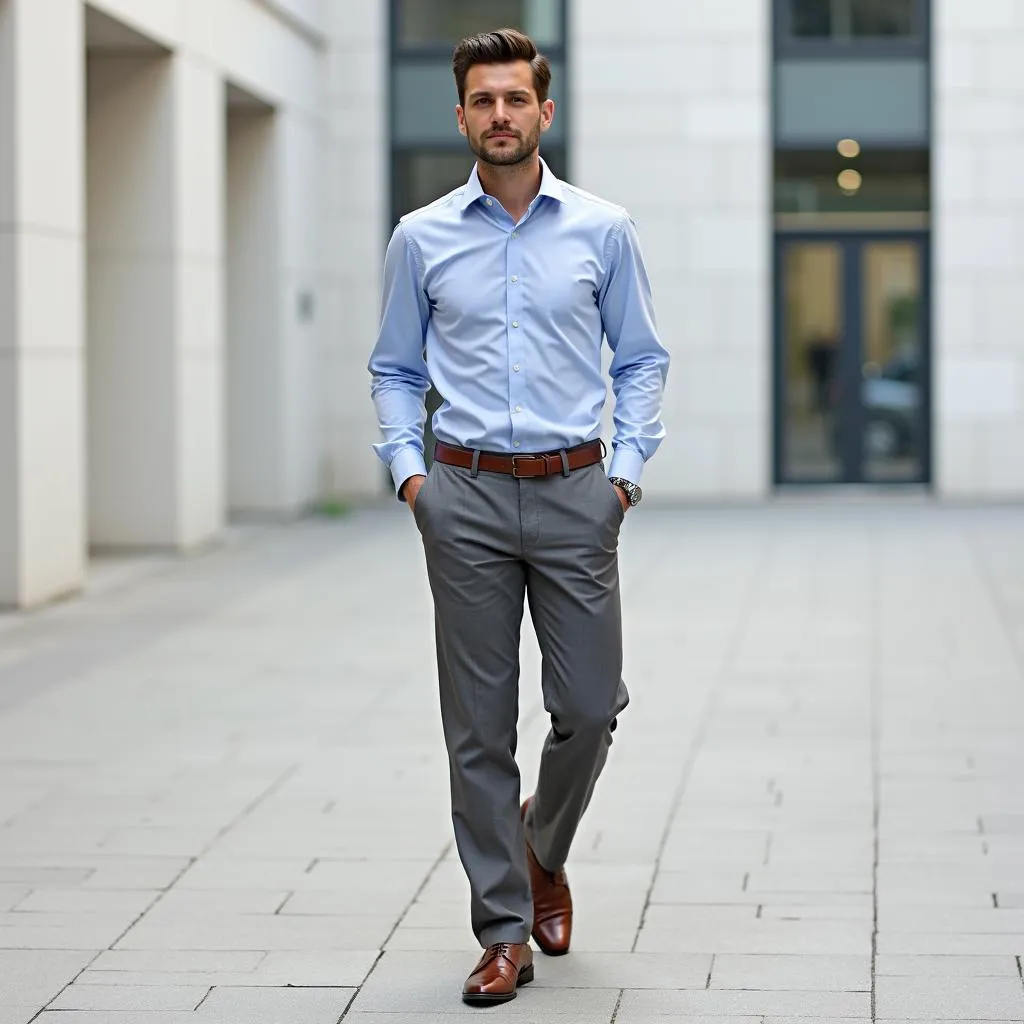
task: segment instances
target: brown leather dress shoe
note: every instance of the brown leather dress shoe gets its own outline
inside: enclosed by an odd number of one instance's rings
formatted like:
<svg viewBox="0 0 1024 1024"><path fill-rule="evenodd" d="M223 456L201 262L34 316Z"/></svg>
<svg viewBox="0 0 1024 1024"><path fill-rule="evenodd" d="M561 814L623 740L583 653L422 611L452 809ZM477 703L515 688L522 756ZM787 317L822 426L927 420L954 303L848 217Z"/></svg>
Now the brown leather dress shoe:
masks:
<svg viewBox="0 0 1024 1024"><path fill-rule="evenodd" d="M565 955L569 950L571 938L573 908L571 895L565 871L549 872L540 864L528 842L526 844L534 909L533 938L544 953L550 956ZM521 815L524 820L532 797L528 797L522 804Z"/></svg>
<svg viewBox="0 0 1024 1024"><path fill-rule="evenodd" d="M517 986L529 983L534 977L533 954L528 943L497 943L488 947L466 981L463 991L463 1002L472 1005L490 1005L515 999Z"/></svg>

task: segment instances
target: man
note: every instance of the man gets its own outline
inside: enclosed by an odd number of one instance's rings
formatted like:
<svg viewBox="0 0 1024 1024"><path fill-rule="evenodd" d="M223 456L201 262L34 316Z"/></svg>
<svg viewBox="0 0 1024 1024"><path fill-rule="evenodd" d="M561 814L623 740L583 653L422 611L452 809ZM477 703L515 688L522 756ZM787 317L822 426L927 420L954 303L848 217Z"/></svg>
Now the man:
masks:
<svg viewBox="0 0 1024 1024"><path fill-rule="evenodd" d="M573 908L563 865L629 696L620 678L622 659L617 550L619 528L628 507L640 500L640 471L662 440L661 401L669 357L657 338L648 283L632 222L624 211L556 179L539 156L539 139L551 127L550 66L526 35L506 29L464 39L454 51L458 127L478 160L466 185L400 221L386 253L380 334L368 367L384 442L375 446L421 530L434 607L442 721L450 765L453 822L458 850L470 882L472 927L485 951L463 988L464 1001L482 1005L510 1000L534 972L529 936L550 956L568 952ZM526 596L542 653L542 690L551 721L535 794L521 805L516 761L520 629ZM616 399L613 452L607 477L602 466L601 413L607 393L600 361L604 335L614 355L609 370ZM432 381L443 400L432 421L437 442L432 470L426 475L423 447L424 397Z"/></svg>

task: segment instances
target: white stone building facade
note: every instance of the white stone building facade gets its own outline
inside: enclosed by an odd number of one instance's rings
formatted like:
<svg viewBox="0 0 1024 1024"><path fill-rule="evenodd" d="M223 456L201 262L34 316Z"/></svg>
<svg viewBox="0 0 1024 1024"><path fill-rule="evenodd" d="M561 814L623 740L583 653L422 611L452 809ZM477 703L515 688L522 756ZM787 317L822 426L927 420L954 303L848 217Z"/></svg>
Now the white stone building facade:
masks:
<svg viewBox="0 0 1024 1024"><path fill-rule="evenodd" d="M443 50L404 45L394 20L459 6L449 0L0 0L0 606L29 607L76 591L86 577L90 550L193 549L216 542L232 518L297 516L326 498L384 499L389 484L369 446L377 437L365 366L376 328L382 253L410 173L424 189L470 163L453 150L416 165L417 123L435 116L431 109L403 121L401 88ZM927 9L927 45L892 72L927 85L922 125L873 148L926 157L896 156L882 170L885 213L850 219L834 205L800 222L778 204L812 194L827 177L779 186L780 144L811 168L829 129L799 146L786 141L790 80L777 62L780 0L641 0L628 6L601 0L491 0L469 5L484 22L519 20L557 38L556 91L564 126L556 154L572 182L626 206L637 221L654 288L660 327L674 358L666 399L667 440L644 477L649 495L684 500L763 500L791 482L910 482L944 498L1024 498L1024 192L1015 181L1024 151L1024 5L1017 0L909 0L915 11ZM809 352L815 333L839 337L835 377L816 393ZM878 474L856 460L864 438L877 445L903 443ZM819 0L849 33L858 2L883 6L891 0ZM913 385L886 372L909 337L916 356ZM870 419L888 404L911 426L901 443L896 426ZM833 59L811 48L796 77ZM440 113L455 135L453 88ZM850 412L856 440L832 421ZM792 114L813 121L825 101ZM849 339L854 327L866 341L852 356ZM876 174L865 162L863 196ZM831 147L851 134L839 123Z"/></svg>

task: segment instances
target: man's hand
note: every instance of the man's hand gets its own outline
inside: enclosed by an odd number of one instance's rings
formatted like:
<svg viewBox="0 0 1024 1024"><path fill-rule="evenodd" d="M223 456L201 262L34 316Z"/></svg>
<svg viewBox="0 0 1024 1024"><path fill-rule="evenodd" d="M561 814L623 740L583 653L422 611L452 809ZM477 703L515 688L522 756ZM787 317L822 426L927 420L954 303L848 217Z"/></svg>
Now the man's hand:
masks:
<svg viewBox="0 0 1024 1024"><path fill-rule="evenodd" d="M617 484L612 484L615 490L619 500L622 505L624 511L628 511L630 507L629 499L625 491Z"/></svg>
<svg viewBox="0 0 1024 1024"><path fill-rule="evenodd" d="M415 475L408 478L403 485L402 489L402 493L412 512L414 510L415 502L419 492L426 480L426 476L422 475Z"/></svg>

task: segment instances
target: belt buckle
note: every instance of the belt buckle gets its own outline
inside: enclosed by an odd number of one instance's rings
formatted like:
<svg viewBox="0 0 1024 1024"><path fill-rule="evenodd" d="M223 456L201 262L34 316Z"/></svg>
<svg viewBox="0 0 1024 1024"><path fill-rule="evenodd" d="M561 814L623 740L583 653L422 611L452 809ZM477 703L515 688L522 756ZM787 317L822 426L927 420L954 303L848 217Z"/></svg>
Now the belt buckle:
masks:
<svg viewBox="0 0 1024 1024"><path fill-rule="evenodd" d="M538 456L532 455L512 455L512 473L513 477L518 479L531 478L539 474L529 473L521 474L518 470L519 464L537 462Z"/></svg>

